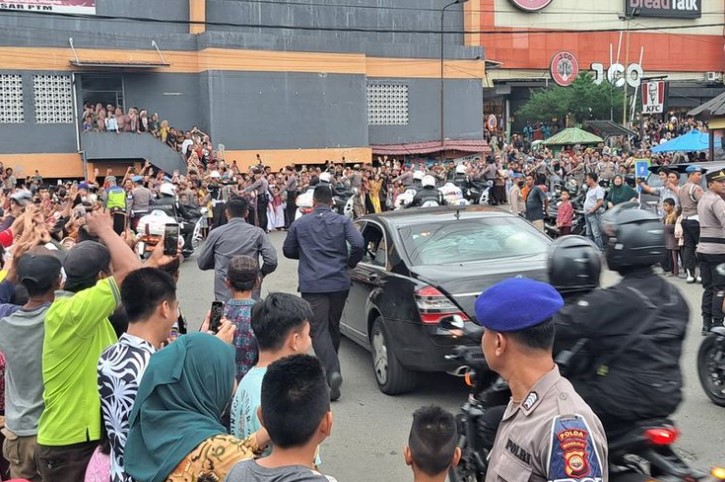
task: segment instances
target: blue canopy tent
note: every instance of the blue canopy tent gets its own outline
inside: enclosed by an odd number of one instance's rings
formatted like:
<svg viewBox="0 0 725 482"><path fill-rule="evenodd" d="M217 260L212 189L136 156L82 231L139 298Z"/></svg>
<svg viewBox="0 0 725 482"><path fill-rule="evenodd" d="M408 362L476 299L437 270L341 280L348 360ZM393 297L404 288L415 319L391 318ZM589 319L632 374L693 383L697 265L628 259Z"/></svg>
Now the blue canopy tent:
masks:
<svg viewBox="0 0 725 482"><path fill-rule="evenodd" d="M673 152L692 152L709 151L709 134L700 132L696 130L692 130L686 134L675 138L665 143L652 148L652 153ZM716 148L720 148L720 143L716 141Z"/></svg>

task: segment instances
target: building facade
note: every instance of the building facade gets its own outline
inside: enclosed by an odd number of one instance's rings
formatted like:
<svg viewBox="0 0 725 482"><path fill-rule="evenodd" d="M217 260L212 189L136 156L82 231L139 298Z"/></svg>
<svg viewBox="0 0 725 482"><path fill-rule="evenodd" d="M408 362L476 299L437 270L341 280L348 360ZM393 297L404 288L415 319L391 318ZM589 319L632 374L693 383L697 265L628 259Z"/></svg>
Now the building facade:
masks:
<svg viewBox="0 0 725 482"><path fill-rule="evenodd" d="M271 1L212 0L63 0L45 8L36 1L0 2L0 30L0 162L18 168L18 178L37 169L46 177L82 176L83 170L124 161L170 157L164 146L142 136L81 133L83 103L98 103L143 108L185 131L197 126L209 134L215 146L223 145L226 159L244 165L255 163L257 153L267 165L319 163L326 160L371 161L374 150L426 143L482 143L483 134L483 104L484 54L479 42L467 42L462 32L472 17L459 4L449 5L444 15L444 30L456 33L440 35L442 8L453 2L438 0L277 0ZM441 84L444 88L445 114L441 115Z"/></svg>
<svg viewBox="0 0 725 482"><path fill-rule="evenodd" d="M571 53L581 72L595 72L591 64L601 64L605 73L614 62L625 66L640 62L645 78L665 78L669 83L667 110L674 113L685 112L723 92L723 73L725 69L725 39L722 34L725 17L725 2L717 0L476 0L466 4L467 23L478 26L479 33L465 37L468 45L485 45L487 68L484 112L496 115L496 131L510 131L515 112L528 98L531 90L552 84L551 65L554 58L561 52ZM514 127L521 128L516 121Z"/></svg>

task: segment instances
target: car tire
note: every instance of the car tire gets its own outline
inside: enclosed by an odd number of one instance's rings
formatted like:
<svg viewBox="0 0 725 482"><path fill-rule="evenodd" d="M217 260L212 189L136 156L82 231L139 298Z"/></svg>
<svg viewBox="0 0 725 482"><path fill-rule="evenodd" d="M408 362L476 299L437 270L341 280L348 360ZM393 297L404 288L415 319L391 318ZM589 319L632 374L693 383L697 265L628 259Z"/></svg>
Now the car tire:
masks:
<svg viewBox="0 0 725 482"><path fill-rule="evenodd" d="M384 325L384 319L379 315L374 321L370 333L370 339L373 367L377 384L382 392L388 395L394 395L406 393L414 389L417 383L417 374L414 372L402 366L395 354L389 335Z"/></svg>

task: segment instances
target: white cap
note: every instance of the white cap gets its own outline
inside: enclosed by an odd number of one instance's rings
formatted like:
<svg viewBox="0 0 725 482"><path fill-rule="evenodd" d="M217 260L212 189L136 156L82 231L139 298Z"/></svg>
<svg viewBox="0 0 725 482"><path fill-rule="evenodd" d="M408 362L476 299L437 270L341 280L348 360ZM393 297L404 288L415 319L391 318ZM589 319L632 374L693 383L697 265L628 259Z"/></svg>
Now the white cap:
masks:
<svg viewBox="0 0 725 482"><path fill-rule="evenodd" d="M221 178L221 176L219 172L215 170L210 173L210 178Z"/></svg>
<svg viewBox="0 0 725 482"><path fill-rule="evenodd" d="M456 166L456 173L462 174L466 174L467 172L467 167L462 163L461 163Z"/></svg>
<svg viewBox="0 0 725 482"><path fill-rule="evenodd" d="M330 173L328 172L324 172L320 174L319 179L322 182L330 183L332 178Z"/></svg>
<svg viewBox="0 0 725 482"><path fill-rule="evenodd" d="M425 175L422 179L421 183L423 187L435 187L436 183L434 177L430 175Z"/></svg>
<svg viewBox="0 0 725 482"><path fill-rule="evenodd" d="M415 171L413 174L413 178L416 180L422 180L424 176L424 173L421 171Z"/></svg>

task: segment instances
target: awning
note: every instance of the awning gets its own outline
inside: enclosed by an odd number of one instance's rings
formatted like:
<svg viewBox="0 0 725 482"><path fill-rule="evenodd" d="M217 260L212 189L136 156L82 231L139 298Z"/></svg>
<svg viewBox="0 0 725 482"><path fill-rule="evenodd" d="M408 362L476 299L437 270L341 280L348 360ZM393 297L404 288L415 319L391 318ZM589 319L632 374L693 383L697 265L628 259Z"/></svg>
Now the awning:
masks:
<svg viewBox="0 0 725 482"><path fill-rule="evenodd" d="M398 156L428 154L443 151L457 151L473 153L486 153L491 152L491 148L485 140L481 139L473 140L446 140L442 148L440 141L429 141L416 143L400 144L376 145L371 145L373 154Z"/></svg>
<svg viewBox="0 0 725 482"><path fill-rule="evenodd" d="M700 106L693 109L686 114L689 116L698 116L702 115L719 117L717 116L725 116L725 93L724 93Z"/></svg>
<svg viewBox="0 0 725 482"><path fill-rule="evenodd" d="M598 121L585 121L585 126L592 128L595 134L602 137L607 136L635 136L636 134L634 131L630 130L619 124L608 120L600 120Z"/></svg>

